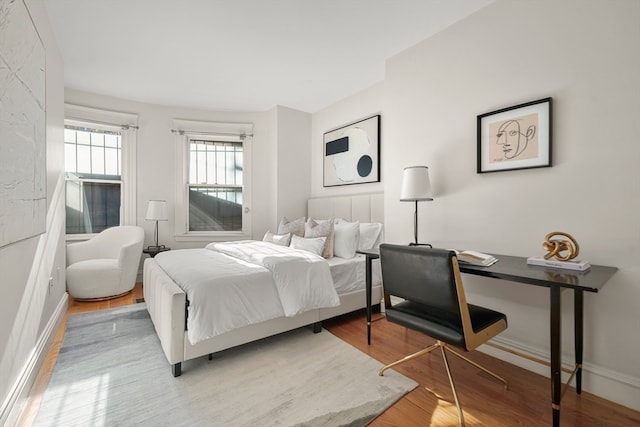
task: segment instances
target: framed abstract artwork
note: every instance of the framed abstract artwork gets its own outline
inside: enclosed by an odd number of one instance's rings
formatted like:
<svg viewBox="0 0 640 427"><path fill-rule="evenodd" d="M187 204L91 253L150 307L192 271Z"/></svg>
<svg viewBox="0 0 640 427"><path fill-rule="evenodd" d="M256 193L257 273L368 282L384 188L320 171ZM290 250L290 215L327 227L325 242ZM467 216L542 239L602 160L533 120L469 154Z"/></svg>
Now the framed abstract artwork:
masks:
<svg viewBox="0 0 640 427"><path fill-rule="evenodd" d="M46 185L46 110L45 49L24 1L2 1L0 26L0 183L0 247L44 233L46 229L47 190Z"/></svg>
<svg viewBox="0 0 640 427"><path fill-rule="evenodd" d="M380 115L376 115L325 133L323 137L324 162L323 175L323 184L326 187L376 182L380 182Z"/></svg>
<svg viewBox="0 0 640 427"><path fill-rule="evenodd" d="M494 111L477 116L477 173L481 173L533 168L548 167L552 166L552 98L546 98Z"/></svg>

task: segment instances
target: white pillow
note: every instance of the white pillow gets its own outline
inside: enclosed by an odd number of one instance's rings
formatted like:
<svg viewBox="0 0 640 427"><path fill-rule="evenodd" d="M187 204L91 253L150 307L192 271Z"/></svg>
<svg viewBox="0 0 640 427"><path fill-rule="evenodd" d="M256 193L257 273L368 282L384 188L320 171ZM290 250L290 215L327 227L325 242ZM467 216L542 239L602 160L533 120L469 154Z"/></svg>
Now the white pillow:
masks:
<svg viewBox="0 0 640 427"><path fill-rule="evenodd" d="M267 231L263 237L263 241L273 243L279 245L285 246L289 246L291 238L291 233L281 234L283 235L274 234L269 231Z"/></svg>
<svg viewBox="0 0 640 427"><path fill-rule="evenodd" d="M374 248L379 241L379 239L382 229L382 223L360 223L360 238L359 243L358 250L366 250Z"/></svg>
<svg viewBox="0 0 640 427"><path fill-rule="evenodd" d="M305 229L304 236L306 238L326 237L326 238L322 255L326 259L334 257L334 223L333 219L325 220L316 220L309 218L306 222L304 228Z"/></svg>
<svg viewBox="0 0 640 427"><path fill-rule="evenodd" d="M292 237L290 246L295 249L299 249L311 252L320 256L322 256L322 254L326 239L326 237L307 238L303 238L298 236L294 234Z"/></svg>
<svg viewBox="0 0 640 427"><path fill-rule="evenodd" d="M360 237L360 226L359 222L350 222L342 221L334 224L334 255L338 257L349 259L354 257L358 248Z"/></svg>
<svg viewBox="0 0 640 427"><path fill-rule="evenodd" d="M284 216L278 226L277 234L281 235L289 233L303 237L305 229L305 217L301 217L295 220L290 221Z"/></svg>

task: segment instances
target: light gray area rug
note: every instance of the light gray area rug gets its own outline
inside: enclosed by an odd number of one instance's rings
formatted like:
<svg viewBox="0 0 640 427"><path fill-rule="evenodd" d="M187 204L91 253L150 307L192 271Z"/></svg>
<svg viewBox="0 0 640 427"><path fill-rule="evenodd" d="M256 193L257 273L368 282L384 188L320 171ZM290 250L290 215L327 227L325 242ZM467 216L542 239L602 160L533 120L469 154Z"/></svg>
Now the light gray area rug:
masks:
<svg viewBox="0 0 640 427"><path fill-rule="evenodd" d="M70 316L60 353L49 385L44 395L34 426L342 426L364 426L418 384L392 370L381 377L377 373L382 364L324 330L314 335L310 328L303 328L215 354L211 361L204 357L183 363L183 375L177 378L172 376L144 304Z"/></svg>

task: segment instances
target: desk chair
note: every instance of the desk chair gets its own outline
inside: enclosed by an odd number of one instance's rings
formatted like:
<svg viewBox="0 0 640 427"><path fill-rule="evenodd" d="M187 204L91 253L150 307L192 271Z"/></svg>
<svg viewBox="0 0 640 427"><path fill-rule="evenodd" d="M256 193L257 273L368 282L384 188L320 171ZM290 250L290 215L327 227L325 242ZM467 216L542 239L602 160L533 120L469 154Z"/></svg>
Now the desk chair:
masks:
<svg viewBox="0 0 640 427"><path fill-rule="evenodd" d="M464 426L464 419L447 358L447 351L487 373L504 383L506 390L507 384L503 378L477 364L450 347L454 346L470 352L507 328L507 320L504 314L483 307L467 304L463 287L457 259L453 251L415 246L405 246L382 244L380 248L380 255L384 292L406 300L386 308L386 320L423 333L437 340L433 345L381 368L379 375L383 375L385 370L402 363L428 353L437 348L441 350L458 413L460 426Z"/></svg>

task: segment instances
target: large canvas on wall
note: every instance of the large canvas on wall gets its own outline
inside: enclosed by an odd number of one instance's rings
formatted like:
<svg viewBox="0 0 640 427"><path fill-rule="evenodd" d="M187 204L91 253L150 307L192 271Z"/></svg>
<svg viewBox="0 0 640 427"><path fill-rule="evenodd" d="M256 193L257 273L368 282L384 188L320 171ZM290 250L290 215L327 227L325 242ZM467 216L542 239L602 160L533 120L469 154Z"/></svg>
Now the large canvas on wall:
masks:
<svg viewBox="0 0 640 427"><path fill-rule="evenodd" d="M375 182L380 182L379 163L380 125L380 116L378 115L339 128L324 134L323 142L324 154L324 187Z"/></svg>
<svg viewBox="0 0 640 427"><path fill-rule="evenodd" d="M26 6L22 0L0 0L0 247L46 232L46 147L45 136L46 126L45 103L45 50Z"/></svg>

